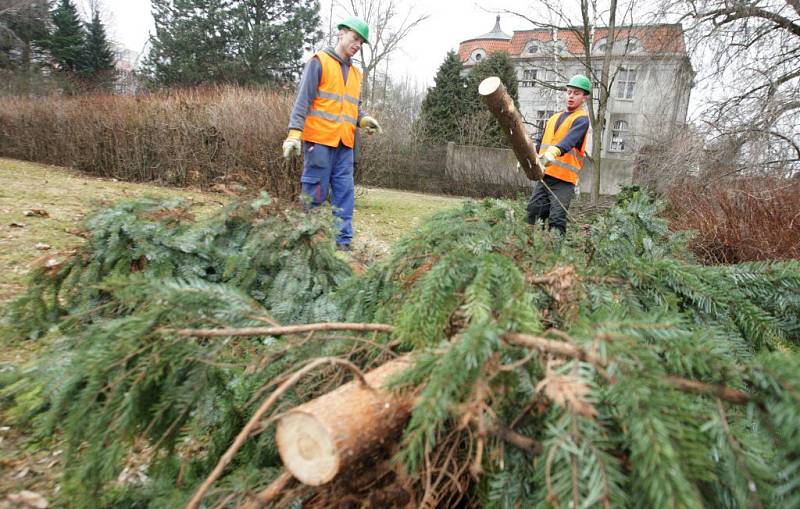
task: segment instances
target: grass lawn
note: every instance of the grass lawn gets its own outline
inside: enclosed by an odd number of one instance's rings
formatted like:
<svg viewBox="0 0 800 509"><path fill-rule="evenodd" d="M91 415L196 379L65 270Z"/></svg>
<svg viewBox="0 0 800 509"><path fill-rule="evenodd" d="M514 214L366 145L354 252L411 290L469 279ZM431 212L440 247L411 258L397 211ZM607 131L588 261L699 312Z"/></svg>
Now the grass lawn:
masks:
<svg viewBox="0 0 800 509"><path fill-rule="evenodd" d="M365 235L370 235L379 240L390 244L394 243L411 230L424 218L443 209L459 206L463 199L459 198L431 195L401 191L372 188L358 188L356 195L356 206L354 218L354 227L358 236L361 231Z"/></svg>
<svg viewBox="0 0 800 509"><path fill-rule="evenodd" d="M180 196L198 203L201 215L222 206L231 199L225 195L88 177L70 169L0 158L0 304L19 293L30 263L43 255L72 247L82 242L81 238L69 232L75 229L88 211L105 203L147 195L169 197ZM390 245L419 223L424 217L442 209L458 205L460 199L389 190L359 188L357 192L355 217L356 243L377 242ZM46 211L47 217L24 215L35 208ZM51 247L47 250L43 249L43 244Z"/></svg>

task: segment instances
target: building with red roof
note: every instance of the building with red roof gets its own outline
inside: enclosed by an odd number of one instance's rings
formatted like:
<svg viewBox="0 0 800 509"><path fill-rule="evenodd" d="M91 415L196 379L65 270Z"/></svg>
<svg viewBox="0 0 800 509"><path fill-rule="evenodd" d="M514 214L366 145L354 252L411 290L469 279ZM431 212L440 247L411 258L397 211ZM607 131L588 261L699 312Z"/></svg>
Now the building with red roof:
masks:
<svg viewBox="0 0 800 509"><path fill-rule="evenodd" d="M601 192L610 194L632 182L636 168L637 154L671 130L685 126L694 73L686 49L681 24L655 24L617 27L612 49L611 72L613 77L602 139L603 174L601 178ZM595 84L599 82L600 70L609 45L607 28L598 28L585 35L582 27L544 28L516 31L511 35L502 32L498 15L494 27L486 34L462 41L457 52L467 70L493 52L507 52L516 66L520 110L530 127L531 135L536 137L549 116L564 108L563 86L575 74L586 74ZM588 164L582 171L580 186L583 191L591 189L591 170ZM585 64L587 50L590 54L592 71L588 71Z"/></svg>

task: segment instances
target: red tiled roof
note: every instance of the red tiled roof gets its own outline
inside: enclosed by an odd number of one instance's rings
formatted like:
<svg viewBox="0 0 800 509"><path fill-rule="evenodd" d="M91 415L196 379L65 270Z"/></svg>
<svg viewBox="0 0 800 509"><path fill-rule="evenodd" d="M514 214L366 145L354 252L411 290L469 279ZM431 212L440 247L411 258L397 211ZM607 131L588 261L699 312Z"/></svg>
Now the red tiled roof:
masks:
<svg viewBox="0 0 800 509"><path fill-rule="evenodd" d="M682 27L678 24L664 25L636 26L628 28L617 28L615 40L624 41L629 37L633 37L639 40L644 50L648 52L661 53L685 53L685 48ZM474 49L480 47L488 52L505 51L514 56L520 55L529 41L534 40L545 42L552 41L552 31L548 29L514 31L511 41L477 40L471 40L463 41L459 46L459 56L464 62ZM583 53L580 28L564 28L557 31L557 39L565 45L568 52L575 54ZM604 28L598 28L595 32L594 41L596 42L607 37L608 30Z"/></svg>
<svg viewBox="0 0 800 509"><path fill-rule="evenodd" d="M462 62L466 61L474 49L481 48L488 54L504 51L509 53L509 40L489 39L474 39L461 42L459 46L458 55Z"/></svg>

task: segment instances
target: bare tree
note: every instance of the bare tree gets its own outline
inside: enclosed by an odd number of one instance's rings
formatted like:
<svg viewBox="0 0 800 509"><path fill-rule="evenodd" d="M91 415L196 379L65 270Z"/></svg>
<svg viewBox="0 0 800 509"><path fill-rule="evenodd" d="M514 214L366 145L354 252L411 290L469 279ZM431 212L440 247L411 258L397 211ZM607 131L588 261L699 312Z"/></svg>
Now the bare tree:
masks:
<svg viewBox="0 0 800 509"><path fill-rule="evenodd" d="M730 151L728 157L739 162L732 173L800 174L800 2L793 0L682 0L667 5L667 9L680 16L689 25L688 32L698 60L702 61L701 78L706 88L702 119L713 134L712 143L726 145Z"/></svg>
<svg viewBox="0 0 800 509"><path fill-rule="evenodd" d="M594 87L591 100L586 102L593 134L590 159L593 167L592 203L596 204L599 200L602 165L603 131L607 116L610 93L620 67L611 65L622 61L632 47L634 14L637 0L607 0L579 0L578 5L554 0L535 0L527 12L537 13L536 17L525 13L509 10L502 11L528 21L534 28L549 30L555 43L567 33L581 43L578 51L565 47L560 50L566 53L568 58L576 60L582 68L582 72L592 80ZM537 85L559 91L569 76L558 72L558 64L565 56L553 50L553 69L557 74L558 80L535 80ZM603 51L598 51L597 44L601 39L606 42Z"/></svg>
<svg viewBox="0 0 800 509"><path fill-rule="evenodd" d="M378 69L381 64L386 65L391 56L400 46L403 40L416 28L430 16L426 14L414 14L414 7L409 7L403 12L397 0L342 0L346 3L336 2L337 11L345 12L364 19L370 27L370 38L369 45L365 45L362 49L363 67L364 77L363 81L365 89L362 95L366 102L371 102L375 97Z"/></svg>

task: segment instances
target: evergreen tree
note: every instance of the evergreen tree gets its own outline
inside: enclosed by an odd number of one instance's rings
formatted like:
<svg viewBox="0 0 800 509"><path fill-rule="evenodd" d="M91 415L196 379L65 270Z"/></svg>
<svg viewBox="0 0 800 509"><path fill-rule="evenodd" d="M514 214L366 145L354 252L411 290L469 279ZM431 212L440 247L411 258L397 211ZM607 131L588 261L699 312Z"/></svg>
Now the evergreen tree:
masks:
<svg viewBox="0 0 800 509"><path fill-rule="evenodd" d="M73 73L81 69L82 54L86 43L86 33L75 6L72 0L61 0L52 12L52 19L54 30L47 39L46 45L58 69L64 72Z"/></svg>
<svg viewBox="0 0 800 509"><path fill-rule="evenodd" d="M486 112L486 107L478 93L478 85L486 78L492 76L498 76L517 107L519 108L517 78L513 63L506 52L495 52L476 64L467 77L466 107L474 117L482 112ZM497 147L506 146L507 142L496 120L490 116L480 115L481 118L486 117L478 144L486 146L493 146Z"/></svg>
<svg viewBox="0 0 800 509"><path fill-rule="evenodd" d="M189 86L204 83L217 83L226 81L230 63L229 58L230 34L232 21L231 10L232 0L152 0L152 12L155 23L155 35L151 36L151 50L145 62L145 68L153 80L160 85L169 86Z"/></svg>
<svg viewBox="0 0 800 509"><path fill-rule="evenodd" d="M81 62L81 70L84 76L92 82L100 86L108 86L113 82L115 66L114 65L114 56L110 45L106 35L106 30L99 16L99 14L96 10L93 14L91 23L87 27L87 35Z"/></svg>
<svg viewBox="0 0 800 509"><path fill-rule="evenodd" d="M145 65L154 81L160 85L194 85L202 83L261 83L278 81L293 78L300 71L303 52L310 49L319 20L319 2L314 0L153 0L152 9L157 32L151 39L151 50Z"/></svg>
<svg viewBox="0 0 800 509"><path fill-rule="evenodd" d="M422 104L418 129L423 138L429 142L439 144L449 141L459 141L459 123L465 112L465 93L466 79L462 76L463 65L455 51L449 51L440 66L434 79L435 83L434 87L430 88Z"/></svg>
<svg viewBox="0 0 800 509"><path fill-rule="evenodd" d="M310 50L312 44L318 37L317 28L319 24L319 0L241 0L233 11L234 43L232 56L235 62L235 79L240 83L263 83L291 79L297 76L302 69L302 59L304 50Z"/></svg>

